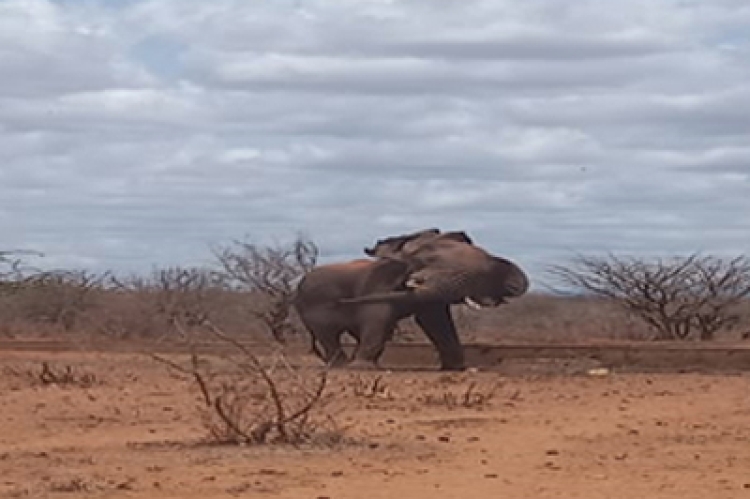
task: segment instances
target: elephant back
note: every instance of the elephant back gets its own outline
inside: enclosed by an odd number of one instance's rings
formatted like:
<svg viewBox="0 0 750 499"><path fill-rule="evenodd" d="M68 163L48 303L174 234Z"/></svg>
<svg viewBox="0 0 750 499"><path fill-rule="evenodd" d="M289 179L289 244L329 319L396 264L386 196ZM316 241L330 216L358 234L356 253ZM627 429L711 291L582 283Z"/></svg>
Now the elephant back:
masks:
<svg viewBox="0 0 750 499"><path fill-rule="evenodd" d="M316 267L301 279L296 290L295 304L302 306L313 303L337 303L339 299L354 296L363 279L369 272L375 261L363 259L353 261L328 264Z"/></svg>

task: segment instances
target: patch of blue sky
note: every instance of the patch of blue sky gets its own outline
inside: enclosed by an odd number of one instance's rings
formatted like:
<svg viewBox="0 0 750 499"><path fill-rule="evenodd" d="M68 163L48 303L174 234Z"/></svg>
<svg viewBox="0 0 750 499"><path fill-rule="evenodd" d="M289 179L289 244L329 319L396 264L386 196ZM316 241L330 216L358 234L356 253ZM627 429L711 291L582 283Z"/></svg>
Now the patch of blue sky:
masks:
<svg viewBox="0 0 750 499"><path fill-rule="evenodd" d="M130 48L129 52L129 56L147 68L149 72L160 77L170 79L175 79L179 77L182 71L181 56L185 49L184 44L164 36L156 35L152 35L142 39Z"/></svg>

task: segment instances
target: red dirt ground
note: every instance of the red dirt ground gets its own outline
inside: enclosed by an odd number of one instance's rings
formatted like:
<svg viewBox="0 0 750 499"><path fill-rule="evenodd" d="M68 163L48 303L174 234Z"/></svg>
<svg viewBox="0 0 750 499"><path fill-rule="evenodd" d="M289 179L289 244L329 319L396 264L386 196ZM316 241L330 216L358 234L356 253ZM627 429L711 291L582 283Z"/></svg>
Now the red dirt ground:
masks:
<svg viewBox="0 0 750 499"><path fill-rule="evenodd" d="M211 498L215 497L368 499L389 498L598 498L750 498L750 375L608 374L601 376L526 375L491 372L444 374L436 372L334 373L329 390L335 395L329 408L355 443L303 449L280 446L239 447L200 444L206 433L196 412L196 396L185 379L145 356L124 353L0 352L0 497ZM42 361L95 376L91 387L43 385L37 377ZM494 392L492 399L469 408L450 404L452 394L460 399L472 382L478 394ZM352 387L382 375L383 393L369 398Z"/></svg>

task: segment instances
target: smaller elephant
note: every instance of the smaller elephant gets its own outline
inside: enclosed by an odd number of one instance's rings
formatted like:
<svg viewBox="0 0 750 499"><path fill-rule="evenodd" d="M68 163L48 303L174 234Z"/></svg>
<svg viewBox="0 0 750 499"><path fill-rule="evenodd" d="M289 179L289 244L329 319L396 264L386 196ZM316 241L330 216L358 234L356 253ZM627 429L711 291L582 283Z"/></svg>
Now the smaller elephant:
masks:
<svg viewBox="0 0 750 499"><path fill-rule="evenodd" d="M436 228L419 232L380 240L371 248L365 248L365 253L375 258L320 266L314 269L299 282L294 305L300 318L322 349L322 358L331 365L344 365L348 359L341 346L341 336L348 331L358 342L353 365L364 367L375 367L399 320L412 316L438 351L442 369L464 369L463 349L459 340L450 309L452 304L465 303L475 308L500 305L510 298L523 295L529 287L528 278L521 268L508 260L492 255L478 246L463 232L441 232Z"/></svg>

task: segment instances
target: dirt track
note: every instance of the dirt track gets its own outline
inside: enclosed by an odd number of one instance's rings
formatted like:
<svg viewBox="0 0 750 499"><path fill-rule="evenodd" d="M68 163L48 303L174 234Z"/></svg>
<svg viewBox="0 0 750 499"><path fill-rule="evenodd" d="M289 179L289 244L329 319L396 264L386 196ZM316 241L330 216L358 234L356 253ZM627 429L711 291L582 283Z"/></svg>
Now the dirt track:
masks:
<svg viewBox="0 0 750 499"><path fill-rule="evenodd" d="M335 373L329 389L336 394L331 409L354 442L335 448L235 447L199 445L205 432L195 411L196 399L184 379L141 355L75 352L3 352L0 369L0 497L258 497L355 499L405 497L417 499L510 497L517 498L750 498L750 376L738 375L672 374L611 374L602 376L506 375L500 372L445 374L435 372ZM37 376L42 360L95 376L91 387L40 385ZM460 397L472 382L480 393L495 391L491 401L469 408L442 403L448 393ZM356 395L353 385L380 375L386 390L379 396Z"/></svg>
<svg viewBox="0 0 750 499"><path fill-rule="evenodd" d="M709 372L735 372L750 371L750 346L747 342L730 344L660 343L610 343L601 344L516 344L508 345L470 344L465 346L467 365L485 370L493 370L507 373L530 372L557 372L561 374L568 374L584 372L591 368L603 367L632 372L686 372L690 371ZM183 345L166 343L115 341L6 340L0 342L0 351L93 352L131 353L146 352L179 353L186 350ZM434 368L437 364L437 358L434 348L428 344L396 344L389 345L382 360L383 366L398 369L417 369ZM230 344L213 342L196 345L200 352L218 354L234 350ZM292 354L305 361L313 361L307 353L307 345L286 348ZM254 351L269 350L267 345L251 344Z"/></svg>

